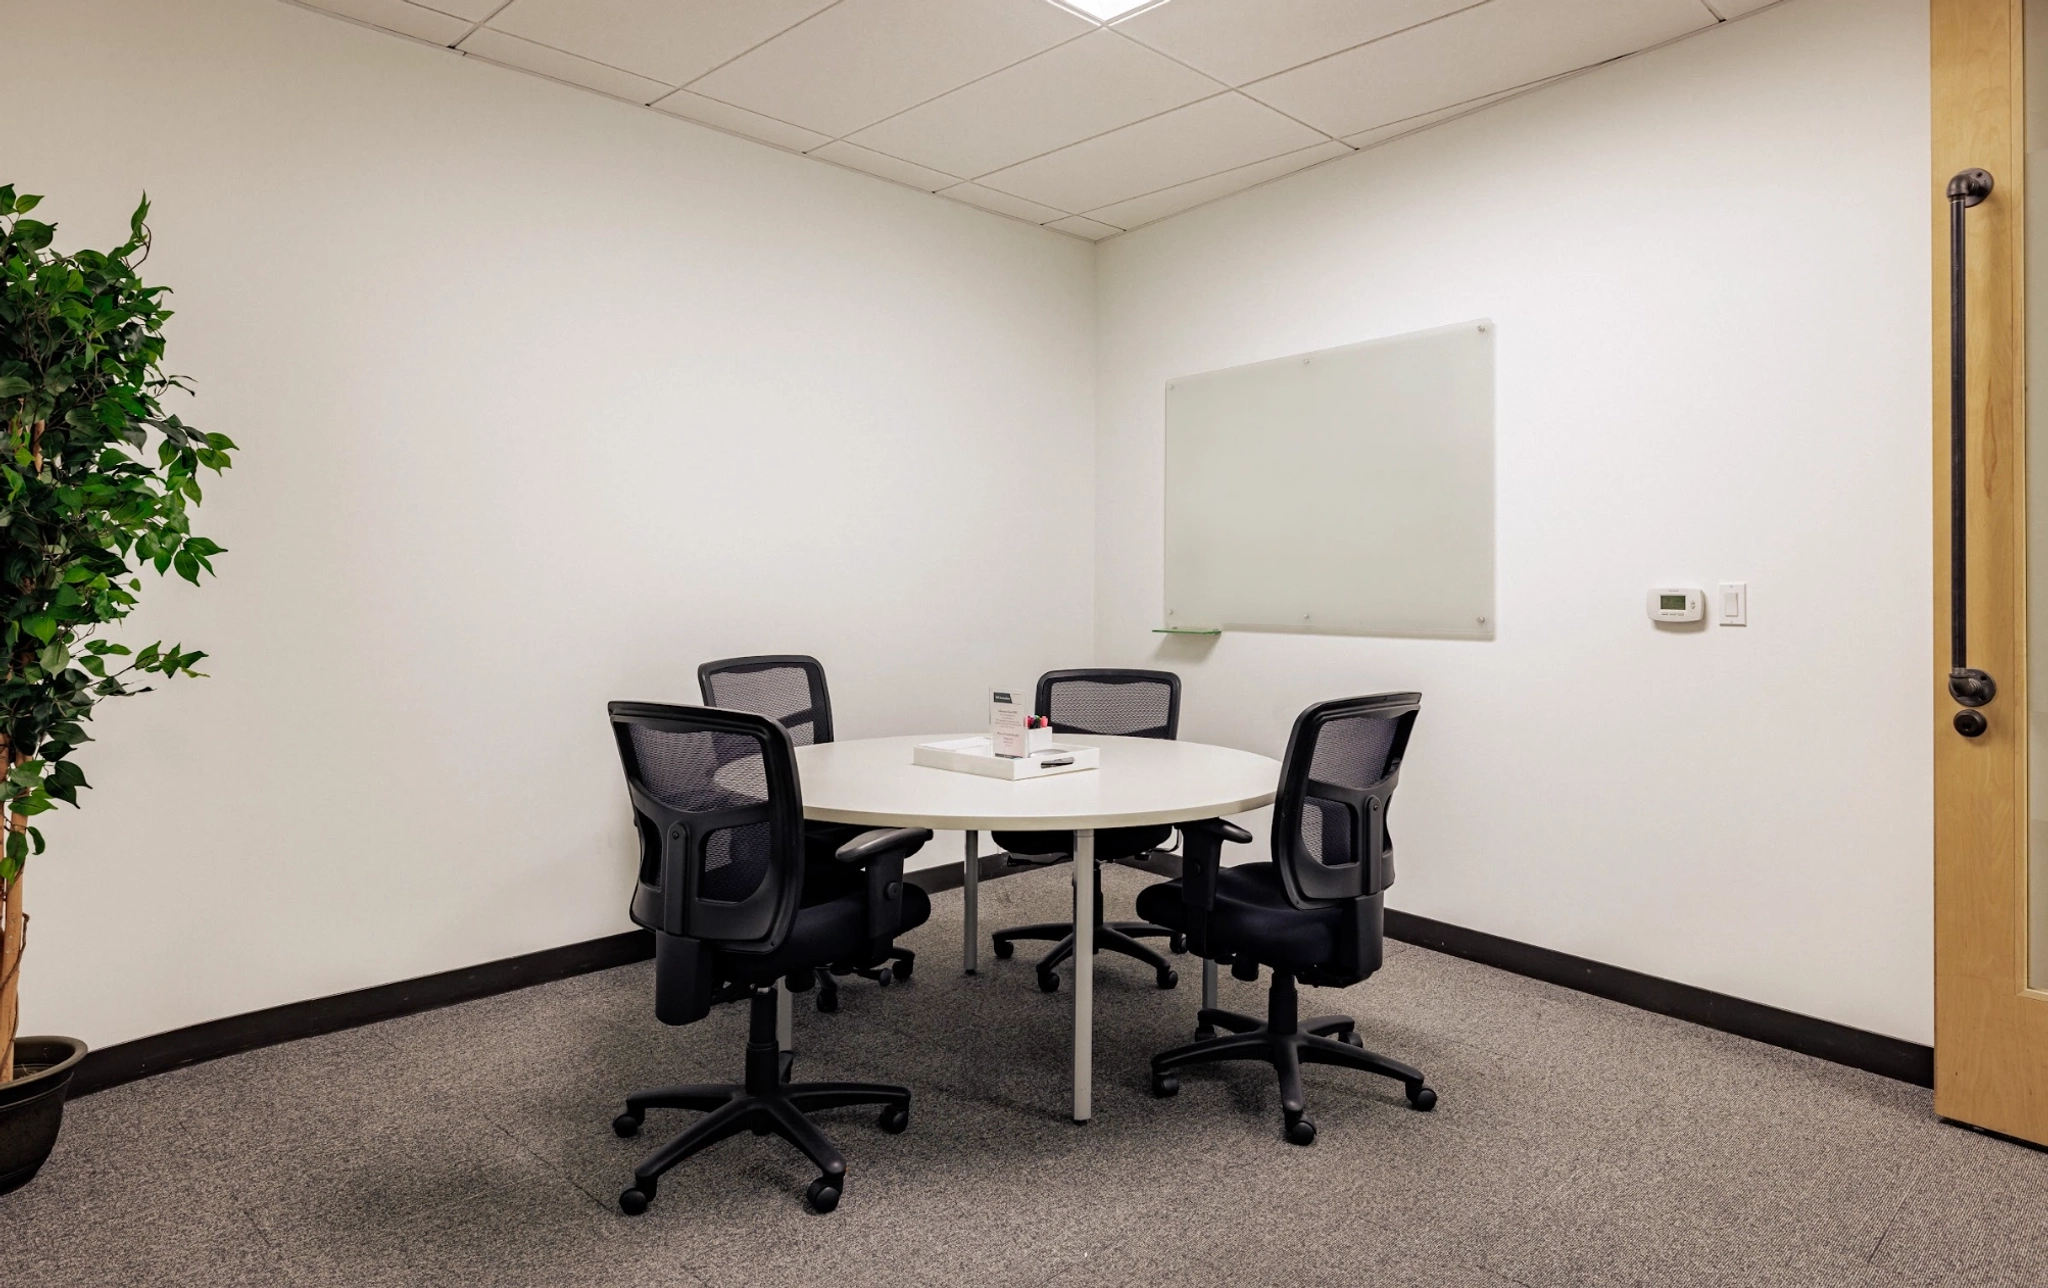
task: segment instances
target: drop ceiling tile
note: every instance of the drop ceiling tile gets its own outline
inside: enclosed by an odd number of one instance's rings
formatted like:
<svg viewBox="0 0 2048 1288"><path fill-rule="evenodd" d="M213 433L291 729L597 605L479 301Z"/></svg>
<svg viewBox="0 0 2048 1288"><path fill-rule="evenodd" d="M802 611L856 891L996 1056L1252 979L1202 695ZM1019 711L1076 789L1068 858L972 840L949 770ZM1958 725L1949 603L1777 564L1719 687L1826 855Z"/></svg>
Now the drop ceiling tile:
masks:
<svg viewBox="0 0 2048 1288"><path fill-rule="evenodd" d="M309 0L315 7L383 29L443 45L450 45L461 39L474 24L463 19L400 0Z"/></svg>
<svg viewBox="0 0 2048 1288"><path fill-rule="evenodd" d="M1069 213L969 183L963 183L950 188L940 190L939 195L997 213L1035 223L1045 223L1065 217Z"/></svg>
<svg viewBox="0 0 2048 1288"><path fill-rule="evenodd" d="M1090 210L1324 141L1322 134L1237 94L1228 92L979 178L984 186L1064 209Z"/></svg>
<svg viewBox="0 0 2048 1288"><path fill-rule="evenodd" d="M1135 228L1293 172L1352 153L1353 149L1340 142L1325 142L1297 151L1260 161L1087 212L1090 217L1127 229Z"/></svg>
<svg viewBox="0 0 2048 1288"><path fill-rule="evenodd" d="M697 92L839 138L1095 28L1090 20L1043 0L842 0L837 5L688 85Z"/></svg>
<svg viewBox="0 0 2048 1288"><path fill-rule="evenodd" d="M1248 14L1244 0L1174 0L1117 24L1115 30L1232 85L1241 85L1483 2L1471 0L1260 0L1255 18Z"/></svg>
<svg viewBox="0 0 2048 1288"><path fill-rule="evenodd" d="M1045 225L1050 228L1094 241L1098 241L1123 231L1113 226L1080 216L1072 216Z"/></svg>
<svg viewBox="0 0 2048 1288"><path fill-rule="evenodd" d="M491 28L673 85L683 85L830 6L832 0L586 0L513 0L488 21Z"/></svg>
<svg viewBox="0 0 2048 1288"><path fill-rule="evenodd" d="M812 150L809 155L827 160L930 192L959 184L957 176L948 175L841 141L835 141Z"/></svg>
<svg viewBox="0 0 2048 1288"><path fill-rule="evenodd" d="M672 87L554 49L481 27L458 45L463 52L494 62L593 90L643 105L668 94Z"/></svg>
<svg viewBox="0 0 2048 1288"><path fill-rule="evenodd" d="M683 90L679 90L651 104L659 111L794 151L806 152L830 141L826 136Z"/></svg>
<svg viewBox="0 0 2048 1288"><path fill-rule="evenodd" d="M483 21L503 6L506 0L434 0L430 8L465 19L473 23Z"/></svg>
<svg viewBox="0 0 2048 1288"><path fill-rule="evenodd" d="M1354 148L1363 149L1478 110L1489 105L1524 93L1558 78L1551 78L1529 86L1522 86L1409 118L1345 137L1343 141Z"/></svg>
<svg viewBox="0 0 2048 1288"><path fill-rule="evenodd" d="M1208 78L1104 29L1061 45L858 132L851 139L870 148L960 174L978 176L1214 94L1221 87Z"/></svg>
<svg viewBox="0 0 2048 1288"><path fill-rule="evenodd" d="M1716 23L1701 0L1492 0L1488 3L1251 84L1245 92L1329 133L1346 136L1628 54Z"/></svg>

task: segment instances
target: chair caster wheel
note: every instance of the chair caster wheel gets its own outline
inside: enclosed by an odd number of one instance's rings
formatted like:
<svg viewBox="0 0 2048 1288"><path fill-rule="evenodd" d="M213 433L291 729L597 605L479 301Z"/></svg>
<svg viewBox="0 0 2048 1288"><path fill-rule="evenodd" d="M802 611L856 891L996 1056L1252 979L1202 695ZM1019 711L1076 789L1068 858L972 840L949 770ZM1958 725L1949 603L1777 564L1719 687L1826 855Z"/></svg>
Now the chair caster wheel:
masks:
<svg viewBox="0 0 2048 1288"><path fill-rule="evenodd" d="M1180 1085L1177 1076L1172 1074L1154 1074L1151 1083L1152 1094L1158 1098L1165 1098L1173 1096L1179 1091Z"/></svg>
<svg viewBox="0 0 2048 1288"><path fill-rule="evenodd" d="M891 984L893 977L892 973L887 971L878 972L876 981L877 987L886 988Z"/></svg>
<svg viewBox="0 0 2048 1288"><path fill-rule="evenodd" d="M810 1184L806 1194L806 1201L813 1211L820 1214L830 1213L836 1208L841 1196L841 1190L834 1178L822 1176Z"/></svg>
<svg viewBox="0 0 2048 1288"><path fill-rule="evenodd" d="M1187 939L1185 935L1180 933L1176 933L1171 936L1168 942L1170 951L1175 954L1184 954L1187 950Z"/></svg>
<svg viewBox="0 0 2048 1288"><path fill-rule="evenodd" d="M1316 1127L1312 1121L1297 1117L1287 1122L1284 1133L1287 1140L1291 1143L1301 1146L1311 1145L1316 1137Z"/></svg>
<svg viewBox="0 0 2048 1288"><path fill-rule="evenodd" d="M1347 1031L1339 1035L1339 1040L1355 1048L1364 1049L1362 1040L1355 1031Z"/></svg>
<svg viewBox="0 0 2048 1288"><path fill-rule="evenodd" d="M1427 1112L1433 1109L1437 1102L1437 1096L1434 1090L1422 1084L1417 1084L1407 1089L1407 1095L1412 1108L1418 1111Z"/></svg>
<svg viewBox="0 0 2048 1288"><path fill-rule="evenodd" d="M642 1120L641 1116L628 1112L617 1116L613 1121L612 1126L616 1135L622 1138L630 1138L636 1136L639 1132Z"/></svg>
<svg viewBox="0 0 2048 1288"><path fill-rule="evenodd" d="M994 939L992 943L994 955L999 959L1007 960L1014 955L1014 945L1010 940Z"/></svg>
<svg viewBox="0 0 2048 1288"><path fill-rule="evenodd" d="M1038 977L1038 986L1042 992L1049 993L1057 992L1060 986L1060 976L1054 972L1039 972Z"/></svg>
<svg viewBox="0 0 2048 1288"><path fill-rule="evenodd" d="M909 1115L907 1106L889 1105L882 1110L877 1121L881 1130L890 1134L899 1134L907 1128Z"/></svg>
<svg viewBox="0 0 2048 1288"><path fill-rule="evenodd" d="M895 979L899 981L907 981L912 977L914 966L914 960L899 960L892 963L891 971Z"/></svg>
<svg viewBox="0 0 2048 1288"><path fill-rule="evenodd" d="M637 1186L624 1190L619 1197L619 1205L622 1212L629 1216L639 1216L647 1210L651 1200L652 1185L648 1185L646 1191Z"/></svg>
<svg viewBox="0 0 2048 1288"><path fill-rule="evenodd" d="M1179 977L1176 970L1170 968L1158 974L1157 979L1157 986L1161 989L1170 989L1176 986Z"/></svg>

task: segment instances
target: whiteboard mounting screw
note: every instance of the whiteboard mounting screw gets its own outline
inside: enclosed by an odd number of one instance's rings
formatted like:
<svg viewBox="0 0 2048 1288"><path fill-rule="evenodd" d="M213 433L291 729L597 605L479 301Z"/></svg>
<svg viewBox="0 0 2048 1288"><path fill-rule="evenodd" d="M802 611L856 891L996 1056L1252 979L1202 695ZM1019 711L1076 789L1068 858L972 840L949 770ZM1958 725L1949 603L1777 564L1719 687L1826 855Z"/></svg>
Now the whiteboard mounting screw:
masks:
<svg viewBox="0 0 2048 1288"><path fill-rule="evenodd" d="M1486 616L1480 616L1476 619L1478 624L1482 625L1486 624L1487 620Z"/></svg>
<svg viewBox="0 0 2048 1288"><path fill-rule="evenodd" d="M1482 333L1486 332L1488 328L1485 324L1480 324L1477 329Z"/></svg>

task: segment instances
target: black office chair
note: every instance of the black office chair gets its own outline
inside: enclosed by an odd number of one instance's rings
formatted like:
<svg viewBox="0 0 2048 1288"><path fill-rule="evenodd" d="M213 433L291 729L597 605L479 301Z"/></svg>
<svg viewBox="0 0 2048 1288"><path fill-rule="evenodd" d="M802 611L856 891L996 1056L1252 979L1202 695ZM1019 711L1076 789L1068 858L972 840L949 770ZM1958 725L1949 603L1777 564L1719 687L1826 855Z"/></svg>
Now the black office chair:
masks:
<svg viewBox="0 0 2048 1288"><path fill-rule="evenodd" d="M834 741L831 706L822 665L814 658L802 655L765 655L723 659L705 663L698 668L699 690L706 705L767 716L784 725L797 747ZM855 825L805 821L806 899L826 898L859 882L835 857L840 847L868 829ZM915 952L896 948L886 962L847 971L886 986L891 979L908 980L914 971ZM816 1007L823 1012L837 1011L839 988L832 970L821 969L817 976Z"/></svg>
<svg viewBox="0 0 2048 1288"><path fill-rule="evenodd" d="M1049 672L1041 676L1036 689L1035 713L1050 718L1053 733L1174 739L1177 735L1181 682L1171 671L1081 669ZM1179 976L1167 959L1138 941L1140 937L1165 937L1174 953L1185 950L1185 939L1174 929L1141 921L1105 923L1100 876L1094 884L1094 942L1097 952L1107 949L1152 965L1160 989L1173 988ZM1071 922L1028 924L995 932L992 937L996 957L1011 958L1016 940L1053 940L1057 945L1035 965L1040 989L1052 993L1060 986L1056 967L1072 956L1076 944ZM1093 839L1097 865L1149 853L1171 837L1171 825L1097 830ZM994 832L995 843L1011 855L1050 856L1072 854L1075 842L1072 832Z"/></svg>
<svg viewBox="0 0 2048 1288"><path fill-rule="evenodd" d="M1260 964L1273 970L1266 1021L1222 1010L1200 1010L1196 1042L1154 1056L1153 1094L1170 1097L1179 1090L1176 1068L1226 1060L1264 1060L1278 1075L1287 1140L1306 1146L1315 1139L1315 1125L1306 1118L1300 1070L1302 1062L1338 1065L1385 1075L1403 1082L1412 1108L1428 1111L1438 1099L1418 1069L1363 1049L1348 1015L1298 1020L1296 982L1343 988L1367 978L1382 964L1383 890L1394 881L1393 852L1385 817L1420 704L1419 693L1395 693L1320 703L1297 717L1285 756L1272 824L1273 862L1221 867L1222 842L1249 842L1249 834L1222 819L1183 825L1183 877L1143 890L1136 903L1141 915L1185 931L1191 948L1206 958L1231 961L1235 978L1255 980Z"/></svg>
<svg viewBox="0 0 2048 1288"><path fill-rule="evenodd" d="M821 964L871 964L886 955L894 936L929 919L930 899L903 879L903 863L931 837L925 829L874 829L842 846L835 859L859 880L847 893L818 901L806 900L800 791L792 741L783 726L763 716L715 709L614 701L608 706L642 848L631 918L656 933L656 1017L671 1025L703 1019L714 1002L750 999L751 1013L743 1084L681 1086L633 1093L613 1126L621 1137L635 1136L649 1108L688 1108L708 1114L641 1163L618 1202L628 1216L646 1211L662 1174L692 1154L737 1133L775 1134L805 1153L821 1169L806 1198L819 1213L832 1211L844 1190L845 1160L804 1111L850 1105L881 1104L880 1126L893 1134L907 1126L911 1092L901 1086L849 1082L791 1083L777 1045L775 980L784 978L801 991Z"/></svg>

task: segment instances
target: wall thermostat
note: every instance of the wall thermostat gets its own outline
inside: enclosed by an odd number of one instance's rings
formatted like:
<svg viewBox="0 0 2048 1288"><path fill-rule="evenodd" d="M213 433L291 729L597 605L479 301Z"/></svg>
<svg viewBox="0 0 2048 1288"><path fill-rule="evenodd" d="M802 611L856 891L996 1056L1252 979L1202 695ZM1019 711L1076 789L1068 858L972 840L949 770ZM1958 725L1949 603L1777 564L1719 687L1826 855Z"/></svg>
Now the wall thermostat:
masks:
<svg viewBox="0 0 2048 1288"><path fill-rule="evenodd" d="M1653 588L1648 592L1647 607L1649 618L1655 622L1700 622L1704 615L1704 596L1702 590L1681 588Z"/></svg>

